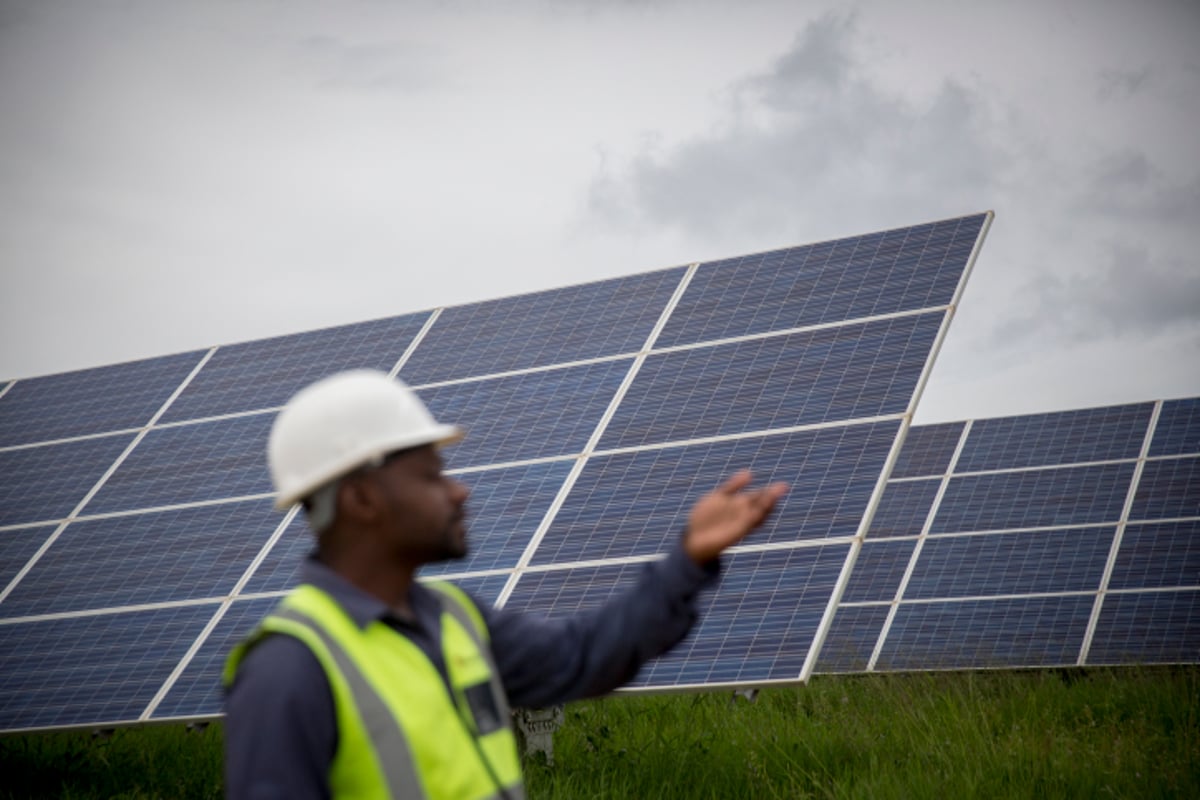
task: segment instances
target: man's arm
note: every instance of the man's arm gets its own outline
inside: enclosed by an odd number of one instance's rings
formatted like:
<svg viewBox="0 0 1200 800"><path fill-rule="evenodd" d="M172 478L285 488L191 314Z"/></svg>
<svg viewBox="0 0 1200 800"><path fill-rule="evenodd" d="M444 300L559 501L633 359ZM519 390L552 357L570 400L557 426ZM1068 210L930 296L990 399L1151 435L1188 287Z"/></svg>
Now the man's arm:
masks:
<svg viewBox="0 0 1200 800"><path fill-rule="evenodd" d="M646 565L635 586L594 611L553 620L501 610L484 609L491 635L493 654L513 706L542 707L611 691L632 679L644 662L669 650L687 634L697 618L696 594L717 576L719 554L760 526L786 491L785 484L774 484L759 490L749 490L750 472L741 471L694 504L683 540L663 559Z"/></svg>
<svg viewBox="0 0 1200 800"><path fill-rule="evenodd" d="M322 667L305 644L291 636L273 635L258 643L244 658L226 698L225 743L225 790L229 800L270 800L288 798L300 800L328 800L328 771L338 745L333 698Z"/></svg>
<svg viewBox="0 0 1200 800"><path fill-rule="evenodd" d="M700 587L716 576L716 563L704 569L691 562L679 547L664 560L645 565L637 584L597 610L551 620L540 615L483 608L499 673L513 706L537 708L607 693L631 680L644 662L665 652L684 637L696 619L695 596Z"/></svg>

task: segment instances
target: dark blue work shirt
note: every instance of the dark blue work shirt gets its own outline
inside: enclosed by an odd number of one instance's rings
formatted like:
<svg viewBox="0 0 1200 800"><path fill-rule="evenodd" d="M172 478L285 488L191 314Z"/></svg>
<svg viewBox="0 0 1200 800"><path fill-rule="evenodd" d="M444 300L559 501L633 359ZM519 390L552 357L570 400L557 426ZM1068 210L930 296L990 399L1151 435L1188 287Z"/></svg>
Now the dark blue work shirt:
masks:
<svg viewBox="0 0 1200 800"><path fill-rule="evenodd" d="M699 568L678 545L662 560L647 563L636 584L600 608L557 619L499 609L476 602L487 623L495 662L512 706L536 708L604 694L630 681L644 662L663 653L685 636L696 619L695 597L699 589L716 577L718 564ZM246 655L226 699L225 746L226 795L230 798L293 798L329 798L328 772L337 747L337 729L333 698L323 668L305 644L291 636L267 636ZM407 637L429 657L446 680L440 641L440 603L429 589L414 583L409 596L412 619L401 618L383 602L357 588L312 557L304 565L301 579L329 593L361 628L379 619Z"/></svg>

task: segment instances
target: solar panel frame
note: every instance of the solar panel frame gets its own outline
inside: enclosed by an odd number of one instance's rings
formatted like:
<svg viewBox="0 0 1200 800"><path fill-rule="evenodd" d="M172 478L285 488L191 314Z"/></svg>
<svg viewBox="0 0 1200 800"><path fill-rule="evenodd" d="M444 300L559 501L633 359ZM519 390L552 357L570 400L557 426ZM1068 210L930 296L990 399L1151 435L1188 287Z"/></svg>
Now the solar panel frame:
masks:
<svg viewBox="0 0 1200 800"><path fill-rule="evenodd" d="M0 526L7 527L62 520L75 514L111 473L112 465L133 447L138 439L138 434L127 432L22 447L0 451Z"/></svg>
<svg viewBox="0 0 1200 800"><path fill-rule="evenodd" d="M529 563L545 565L641 556L661 552L684 530L690 505L698 498L699 486L714 486L739 467L791 483L791 489L773 515L753 536L756 543L797 542L801 539L850 537L857 531L878 479L878 471L866 465L877 464L889 453L901 426L897 419L856 425L847 425L690 443L687 447L662 447L594 454L580 470L571 494L560 506Z"/></svg>
<svg viewBox="0 0 1200 800"><path fill-rule="evenodd" d="M926 237L923 247L937 248L938 258L962 259L939 276L919 275L920 252L904 252L898 241L908 229L856 237L855 246L835 242L812 245L811 254L825 259L827 282L839 269L859 283L853 291L832 289L781 331L761 318L740 335L747 342L790 336L821 338L822 330L857 326L896 327L919 319L922 314L939 319L933 341L914 342L912 352L925 348L920 371L906 401L875 409L874 417L783 421L769 418L767 431L703 432L697 438L626 447L598 446L647 359L668 358L670 348L695 350L736 344L732 342L698 339L669 346L657 340L697 271L715 272L719 263L697 264L613 280L625 286L654 285L650 302L631 289L628 324L609 324L618 335L597 345L570 340L549 359L543 343L526 337L515 352L498 356L485 348L472 355L490 374L422 373L421 361L437 349L439 337L454 324L455 308L430 311L389 372L413 379L423 396L452 395L451 385L506 379L536 383L533 374L578 368L584 372L607 360L629 366L583 446L552 454L548 451L500 453L511 461L451 463L451 473L477 478L506 470L554 473L569 469L518 562L484 562L430 570L423 578L450 577L490 600L505 602L525 575L593 567L586 564L533 565L529 562L587 465L656 447L689 448L775 436L825 436L836 427L852 432L879 425L890 445L871 458L884 457L862 502L861 520L871 517L931 367L991 221L991 213L918 226ZM171 449L186 440L214 435L226 458L231 444L248 453L261 448L268 408L193 405L240 347L226 345L199 352L199 361L150 419L123 432L132 440L58 524L0 596L0 602L21 588L22 579L38 575L39 560L70 544L69 532L113 527L138 515L168 514L232 503L266 503L270 488L245 478L226 480L239 463L215 459L209 467L190 465L187 477L172 476ZM58 620L87 619L114 613L167 613L174 609L204 609L194 613L199 632L136 717L49 724L54 727L130 724L151 719L175 719L208 714L212 701L193 693L195 675L210 675L215 662L210 654L223 634L215 634L234 603L256 602L263 607L281 595L300 556L300 538L288 535L302 526L293 509L272 531L263 530L245 544L245 553L255 552L227 594L154 601L133 606L76 610L31 609L34 615L0 620L0 631L12 635ZM765 666L774 656L760 653L746 670L724 664L694 686L740 685L746 682L791 682L808 679L865 532L863 523L839 530L830 540L746 544L731 553L731 562L802 560L815 552L827 553L821 586L804 612L806 621L791 633L808 644L788 650L786 665ZM893 283L861 290L866 261L855 257L856 246L893 257ZM555 310L555 324L565 324L591 301L581 300L582 306ZM645 559L635 553L596 567L622 568ZM880 304L877 296L891 292L902 287L904 300ZM954 291L925 306L925 302L949 282ZM17 380L0 389L0 412L5 395L21 384ZM33 530L30 520L5 526L10 530ZM780 251L758 255L763 263L778 260ZM113 430L88 435L93 439L117 435ZM40 565L50 575L55 563L51 558ZM225 591L230 578L222 578L217 592ZM776 313L790 314L785 304L768 313ZM669 660L655 672L674 670ZM249 404L274 403L277 399L265 398ZM487 553L486 536L481 536L481 552ZM652 690L671 688L659 682ZM244 343L247 351L260 343ZM510 306L523 298L508 298Z"/></svg>
<svg viewBox="0 0 1200 800"><path fill-rule="evenodd" d="M959 274L953 296L946 305L943 323L907 408L907 413L900 417L901 425L870 499L857 533L851 540L846 560L817 629L800 674L786 680L795 681L806 681L811 674L825 637L831 625L839 601L870 520L877 505L888 475L896 460L904 433L928 376L930 368L946 332L948 323L957 305L991 218L990 214L982 218L982 224L963 269ZM561 505L553 508L544 525L530 545L527 559L523 559L501 600L506 600L542 541ZM643 350L650 352L657 346L657 333L653 333ZM569 479L564 498L578 477L577 473ZM664 317L657 329L661 331L667 325ZM596 439L604 434L603 425L597 430ZM685 286L691 280L689 276L684 279ZM674 309L670 306L665 313L670 314ZM770 678L755 682L773 682ZM708 686L727 685L717 683Z"/></svg>
<svg viewBox="0 0 1200 800"><path fill-rule="evenodd" d="M222 596L232 590L250 560L264 546L278 524L278 516L268 498L248 501L76 520L65 526L47 551L0 606L0 618L56 614ZM167 537L168 547L140 547L140 542Z"/></svg>
<svg viewBox="0 0 1200 800"><path fill-rule="evenodd" d="M1053 467L1063 465L1096 463L1137 458L1154 403L1139 403L1126 405L978 420L958 466L961 472L989 472L1009 469Z"/></svg>
<svg viewBox="0 0 1200 800"><path fill-rule="evenodd" d="M0 624L0 671L6 678L0 685L0 718L5 719L5 731L10 733L57 728L107 727L138 722L143 708L209 620L217 604L211 603L163 605L148 609L133 608L103 614L47 618L16 624ZM49 658L57 650L70 652L70 660ZM130 637L121 638L120 631L131 631Z"/></svg>
<svg viewBox="0 0 1200 800"><path fill-rule="evenodd" d="M952 455L960 440L964 423L959 422L917 426L910 428L900 457L891 474L891 479L941 477L949 466Z"/></svg>
<svg viewBox="0 0 1200 800"><path fill-rule="evenodd" d="M432 313L428 311L216 347L202 368L161 417L164 423L204 419L282 406L290 396L307 384L341 369L370 368L386 371L391 369L426 324Z"/></svg>
<svg viewBox="0 0 1200 800"><path fill-rule="evenodd" d="M55 524L48 525L36 525L20 528L14 528L0 532L0 587L6 587L17 578L38 552L44 547L48 547L51 542L51 538L59 526ZM0 611L4 610L0 603Z"/></svg>
<svg viewBox="0 0 1200 800"><path fill-rule="evenodd" d="M427 385L481 375L494 375L609 356L634 354L658 314L653 312L670 296L686 267L672 268L442 309L415 353L399 370L400 377L414 386ZM587 320L602 324L603 336L591 337L580 327ZM528 347L513 352L508 344L515 341ZM587 291L599 295L599 303L588 299Z"/></svg>
<svg viewBox="0 0 1200 800"><path fill-rule="evenodd" d="M1158 419L1154 438L1147 456L1154 457L1200 453L1200 398L1183 398L1163 401Z"/></svg>
<svg viewBox="0 0 1200 800"><path fill-rule="evenodd" d="M273 596L235 599L223 613L203 642L165 691L160 687L161 698L157 703L152 699L139 716L156 720L180 719L189 720L220 717L222 700L221 677L225 657L233 645L252 632L260 620L278 604L280 598Z"/></svg>
<svg viewBox="0 0 1200 800"><path fill-rule="evenodd" d="M580 452L627 372L633 357L621 357L616 359L572 364L548 369L508 374L477 380L438 384L421 390L421 397L436 419L452 419L469 434L461 442L442 451L447 468L454 469L569 455ZM564 398L576 397L586 392L586 402L581 405L564 405Z"/></svg>
<svg viewBox="0 0 1200 800"><path fill-rule="evenodd" d="M204 350L183 353L9 382L0 396L0 448L141 428L167 400L185 378L193 371L204 355Z"/></svg>
<svg viewBox="0 0 1200 800"><path fill-rule="evenodd" d="M697 439L731 434L819 424L848 417L863 418L902 413L910 400L920 368L927 359L928 348L907 346L917 337L930 344L941 326L943 314L935 311L924 314L879 318L864 323L786 333L747 340L654 352L646 359L598 446L603 449L619 449L661 442ZM707 397L700 413L687 413L691 395ZM761 387L761 391L741 399L746 384ZM681 394L680 385L685 374L692 385ZM880 353L881 343L895 341L897 346ZM851 353L844 361L835 357L838 349Z"/></svg>
<svg viewBox="0 0 1200 800"><path fill-rule="evenodd" d="M1100 612L1087 663L1093 665L1107 665L1161 663L1171 664L1195 663L1200 654L1200 626L1195 621L1200 618L1200 589L1175 589L1132 592L1114 592L1106 600Z"/></svg>
<svg viewBox="0 0 1200 800"><path fill-rule="evenodd" d="M1200 404L1184 399L993 420L964 421L957 449L939 480L943 488L927 506L926 524L917 536L905 575L894 597L849 594L837 612L848 615L838 641L839 650L820 663L820 672L861 672L934 668L940 658L944 668L1032 667L1124 663L1139 663L1132 642L1144 641L1146 661L1198 661L1200 646L1189 652L1156 633L1133 639L1137 626L1124 628L1115 620L1136 618L1141 625L1153 627L1157 621L1150 610L1166 603L1150 596L1183 595L1200 590L1200 508L1194 476L1198 458L1173 436L1187 441L1190 411ZM911 621L930 614L961 614L972 608L989 615L992 599L1033 603L1071 597L1086 598L1092 606L1074 658L1038 656L1007 661L993 653L976 658L934 649L931 639L914 638L910 631L900 644L891 643L898 614ZM945 492L964 472L966 477L1075 475L1110 476L1115 466L1130 477L1109 484L1103 513L1074 529L1070 520L1014 518L1012 527L973 524L959 513L958 524L947 524L942 502L961 502L965 495L949 496ZM1083 448L1050 435L1040 456L1023 444L1026 461L962 459L963 453L987 449L979 441L990 438L1003 450L1013 445L994 432L1065 423L1078 431L1080 420L1138 420L1115 452ZM940 569L960 588L919 587L922 571L928 573L939 549L974 541L990 547L1012 546L1012 557L996 560L1001 575L966 556L947 560ZM1186 624L1178 614L1157 620L1188 642L1200 640L1200 623ZM1121 456L1118 460L1076 464L1062 458L1063 446L1074 448L1074 459ZM887 490L907 487L930 478L892 477ZM1053 581L1047 580L1041 559L1057 552ZM862 640L876 633L874 652L863 663ZM909 526L921 512L919 500L906 511ZM1163 409L1172 409L1166 435L1159 426ZM1013 559L1026 559L1031 568L1016 573ZM1094 658L1090 651L1098 629L1101 640ZM981 427L987 436L971 441ZM1009 640L1014 652L1025 645ZM1093 479L1089 492L1104 484ZM898 540L911 538L906 528ZM868 544L897 539L871 539Z"/></svg>
<svg viewBox="0 0 1200 800"><path fill-rule="evenodd" d="M947 601L904 604L900 606L882 650L872 665L879 671L986 669L1074 666L1092 613L1093 598L1087 594L976 598Z"/></svg>

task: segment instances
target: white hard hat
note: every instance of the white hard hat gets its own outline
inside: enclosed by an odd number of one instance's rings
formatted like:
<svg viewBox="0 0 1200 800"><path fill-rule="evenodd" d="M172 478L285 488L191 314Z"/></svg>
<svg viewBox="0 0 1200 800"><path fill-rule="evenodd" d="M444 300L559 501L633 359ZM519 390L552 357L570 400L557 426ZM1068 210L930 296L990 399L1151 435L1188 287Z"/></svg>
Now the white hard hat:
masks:
<svg viewBox="0 0 1200 800"><path fill-rule="evenodd" d="M268 464L277 496L275 507L282 510L306 498L316 490L364 465L395 451L427 444L446 444L462 439L463 433L459 427L437 423L417 395L404 383L381 372L363 369L338 373L313 383L296 394L277 415L271 430L268 445Z"/></svg>

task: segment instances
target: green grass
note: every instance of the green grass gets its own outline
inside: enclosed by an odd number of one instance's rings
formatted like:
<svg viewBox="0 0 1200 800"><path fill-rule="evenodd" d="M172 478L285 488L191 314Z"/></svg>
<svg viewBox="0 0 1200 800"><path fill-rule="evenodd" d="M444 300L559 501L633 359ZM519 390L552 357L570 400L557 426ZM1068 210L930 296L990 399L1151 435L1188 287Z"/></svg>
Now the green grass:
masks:
<svg viewBox="0 0 1200 800"><path fill-rule="evenodd" d="M525 764L531 798L681 798L1136 797L1200 797L1200 668L1015 673L1009 672L815 678L808 686L763 690L754 703L723 693L619 697L568 706L564 725L554 736L554 764L536 755ZM173 726L117 730L109 739L95 739L85 732L0 738L0 798L51 797L85 798L220 797L221 729L217 724L195 734Z"/></svg>
<svg viewBox="0 0 1200 800"><path fill-rule="evenodd" d="M210 725L206 729L191 731L181 725L118 728L108 737L80 731L41 733L0 739L0 798L68 798L78 800L98 798L122 798L128 800L151 798L222 798L222 732L219 725Z"/></svg>
<svg viewBox="0 0 1200 800"><path fill-rule="evenodd" d="M1128 672L931 674L814 679L806 688L764 690L753 704L726 695L639 698L631 701L584 704L568 708L566 724L555 738L555 766L528 765L531 796L564 798L625 797L767 797L792 798L1015 797L1200 797L1200 672L1163 670Z"/></svg>

